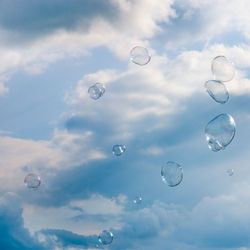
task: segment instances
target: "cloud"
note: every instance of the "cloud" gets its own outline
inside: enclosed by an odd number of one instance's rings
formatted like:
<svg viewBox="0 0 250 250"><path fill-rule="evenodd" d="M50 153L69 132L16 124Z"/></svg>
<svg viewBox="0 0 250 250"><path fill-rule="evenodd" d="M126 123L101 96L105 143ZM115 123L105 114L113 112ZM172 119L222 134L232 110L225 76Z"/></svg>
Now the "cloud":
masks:
<svg viewBox="0 0 250 250"><path fill-rule="evenodd" d="M22 209L20 206L20 199L15 195L10 193L6 193L4 197L1 198L0 203L0 216L1 220L0 225L0 231L2 236L0 240L0 245L2 249L18 249L22 250L35 249L40 250L45 249L43 245L34 237L31 236L28 230L24 228L24 224L22 216Z"/></svg>
<svg viewBox="0 0 250 250"><path fill-rule="evenodd" d="M247 24L249 23L249 16L247 12L248 0L233 0L229 2L224 0L218 1L213 0L211 1L207 0L203 1L197 0L175 0L173 7L179 17L172 20L171 25L167 26L166 32L164 37L168 37L165 47L171 51L171 49L190 48L190 46L206 46L211 43L212 44L216 42L223 42L224 44L231 45L239 44L243 42L247 42L249 39L249 28Z"/></svg>
<svg viewBox="0 0 250 250"><path fill-rule="evenodd" d="M2 35L0 41L1 46L0 73L5 77L9 78L18 71L24 71L29 74L40 74L44 72L48 66L60 60L77 57L90 55L91 49L104 46L110 50L121 59L127 60L129 52L133 46L140 44L148 44L147 39L152 37L156 33L161 31L159 23L168 23L171 17L175 17L175 12L171 6L173 2L172 0L156 1L141 1L143 0L129 2L124 0L95 1L74 1L69 3L68 1L56 1L52 3L46 0L41 3L35 2L27 4L25 0L11 2L5 1L1 1L0 6L4 14L0 17L0 27ZM7 88L3 85L2 94L6 93Z"/></svg>
<svg viewBox="0 0 250 250"><path fill-rule="evenodd" d="M36 141L24 139L14 138L6 136L0 138L1 160L0 160L2 167L0 172L3 185L0 188L3 191L10 191L24 190L23 180L26 174L33 172L41 176L42 182L45 186L49 185L48 179L54 175L56 169L64 168L65 169L94 160L106 158L105 154L98 149L89 148L92 135L92 131L88 131L81 135L71 134L66 131L55 130L54 137L49 141Z"/></svg>
<svg viewBox="0 0 250 250"><path fill-rule="evenodd" d="M64 205L62 206L51 207L32 204L25 204L23 210L23 214L25 226L30 229L30 231L34 233L45 228L56 229L60 228L85 236L92 234L98 234L105 228L111 228L120 229L123 224L120 220L120 215L124 214L124 207L125 204L120 201L121 196L111 199L102 195L92 194L90 198L86 199L73 199Z"/></svg>
<svg viewBox="0 0 250 250"><path fill-rule="evenodd" d="M46 229L39 232L44 235L47 242L55 248L52 249L59 249L57 248L66 249L70 249L70 247L77 247L77 249L86 249L95 248L98 243L98 238L96 235L90 236L84 236L72 233L72 232L64 230Z"/></svg>

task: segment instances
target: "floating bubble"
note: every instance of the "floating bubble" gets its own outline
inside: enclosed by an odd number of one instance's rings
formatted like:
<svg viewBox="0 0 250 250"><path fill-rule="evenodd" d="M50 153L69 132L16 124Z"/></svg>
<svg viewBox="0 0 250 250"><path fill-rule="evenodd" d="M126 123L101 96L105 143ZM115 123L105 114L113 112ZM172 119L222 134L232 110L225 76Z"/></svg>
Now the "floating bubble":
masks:
<svg viewBox="0 0 250 250"><path fill-rule="evenodd" d="M214 79L217 80L224 82L226 82L232 80L235 74L235 70L233 64L224 56L218 56L214 58L212 62L211 69L214 76Z"/></svg>
<svg viewBox="0 0 250 250"><path fill-rule="evenodd" d="M136 196L134 200L133 199L133 203L138 205L142 203L142 197L140 196Z"/></svg>
<svg viewBox="0 0 250 250"><path fill-rule="evenodd" d="M88 92L91 98L95 100L99 99L105 92L105 88L104 84L98 83L95 84L90 87L89 86Z"/></svg>
<svg viewBox="0 0 250 250"><path fill-rule="evenodd" d="M125 145L114 145L112 149L113 154L116 156L121 156L126 150L126 149Z"/></svg>
<svg viewBox="0 0 250 250"><path fill-rule="evenodd" d="M26 176L24 180L24 184L29 188L31 188L35 189L39 187L41 183L41 180L39 176L35 174L31 173L27 175Z"/></svg>
<svg viewBox="0 0 250 250"><path fill-rule="evenodd" d="M206 125L205 129L205 133L206 139L208 143L208 147L213 151L219 151L226 148L231 142L235 136L236 128L235 122L232 116L228 114L220 114L213 119Z"/></svg>
<svg viewBox="0 0 250 250"><path fill-rule="evenodd" d="M209 95L217 102L223 104L227 102L229 98L229 94L226 87L221 81L214 80L210 80L205 83L205 87Z"/></svg>
<svg viewBox="0 0 250 250"><path fill-rule="evenodd" d="M114 237L112 233L113 232L107 231L109 230L106 230L102 231L98 238L98 241L104 245L108 245L112 243Z"/></svg>
<svg viewBox="0 0 250 250"><path fill-rule="evenodd" d="M168 186L172 187L176 186L180 184L183 178L183 172L182 168L178 163L170 161L169 161L162 167L161 172L162 180L163 182L168 184Z"/></svg>
<svg viewBox="0 0 250 250"><path fill-rule="evenodd" d="M228 169L227 172L228 175L231 176L234 174L234 170L232 169Z"/></svg>
<svg viewBox="0 0 250 250"><path fill-rule="evenodd" d="M151 55L150 57L148 50L146 48L139 46L137 46L133 48L130 53L130 60L134 63L142 66L148 64L151 59Z"/></svg>

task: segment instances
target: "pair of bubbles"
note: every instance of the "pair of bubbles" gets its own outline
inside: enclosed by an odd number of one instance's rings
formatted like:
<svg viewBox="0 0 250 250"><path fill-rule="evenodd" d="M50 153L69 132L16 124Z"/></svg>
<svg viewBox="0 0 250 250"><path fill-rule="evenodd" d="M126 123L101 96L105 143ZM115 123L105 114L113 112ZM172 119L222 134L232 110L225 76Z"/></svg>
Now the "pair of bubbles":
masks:
<svg viewBox="0 0 250 250"><path fill-rule="evenodd" d="M205 83L205 87L207 92L211 97L215 101L221 104L226 103L229 99L229 94L227 89L223 82L227 82L233 79L235 74L235 70L233 64L224 56L218 56L213 59L211 66L211 69L215 80L210 80ZM231 142L235 136L236 128L235 122L232 116L228 114L220 114L214 118L206 125L205 129L205 133L206 139L208 143L208 147L215 152L225 149Z"/></svg>
<svg viewBox="0 0 250 250"><path fill-rule="evenodd" d="M162 167L161 172L162 181L170 186L170 187L174 187L178 185L182 182L183 178L183 170L181 166L177 163L172 161L169 161ZM234 175L234 171L233 169L229 169L225 172L229 175L227 176L232 176Z"/></svg>
<svg viewBox="0 0 250 250"><path fill-rule="evenodd" d="M233 63L230 61L224 56L218 56L213 59L211 66L211 70L214 77L214 80L210 80L205 83L205 88L207 92L211 97L213 100L217 102L222 104L226 103L229 99L229 94L227 89L223 82L226 82L231 81L234 77L235 73L235 69Z"/></svg>
<svg viewBox="0 0 250 250"><path fill-rule="evenodd" d="M26 175L24 179L24 183L27 188L36 190L41 184L41 179L39 175L32 173L30 173ZM112 149L113 154L117 156L121 156L126 150L126 149L125 145L114 145Z"/></svg>
<svg viewBox="0 0 250 250"><path fill-rule="evenodd" d="M130 52L130 61L134 63L141 66L148 64L150 62L151 58L147 49L143 47L139 46L135 46ZM89 95L92 99L96 100L103 96L105 92L105 85L101 83L95 83L95 84L89 87L88 91Z"/></svg>
<svg viewBox="0 0 250 250"><path fill-rule="evenodd" d="M105 230L103 231L99 234L98 239L99 243L103 245L109 245L113 242L114 236L112 232L108 230ZM136 196L133 201L133 203L137 205L141 204L143 199L142 198L141 196ZM97 246L98 248L98 245Z"/></svg>

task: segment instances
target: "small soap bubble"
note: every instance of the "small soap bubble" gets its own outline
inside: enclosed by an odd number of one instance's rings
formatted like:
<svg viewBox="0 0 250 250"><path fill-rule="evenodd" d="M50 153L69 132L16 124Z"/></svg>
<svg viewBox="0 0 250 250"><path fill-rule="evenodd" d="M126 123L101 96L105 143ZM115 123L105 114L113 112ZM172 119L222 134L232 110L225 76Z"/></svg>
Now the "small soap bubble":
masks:
<svg viewBox="0 0 250 250"><path fill-rule="evenodd" d="M211 65L211 69L214 76L214 79L217 80L224 82L226 82L232 80L235 74L235 70L233 64L224 56L218 56L214 58Z"/></svg>
<svg viewBox="0 0 250 250"><path fill-rule="evenodd" d="M134 200L133 199L133 203L138 205L142 203L142 199L143 200L141 196L136 196Z"/></svg>
<svg viewBox="0 0 250 250"><path fill-rule="evenodd" d="M172 161L168 161L162 168L161 170L161 174L162 180L163 182L168 184L168 186L173 187L174 187L180 184L183 178L183 170L181 166L177 163Z"/></svg>
<svg viewBox="0 0 250 250"><path fill-rule="evenodd" d="M89 86L88 92L91 98L95 100L99 99L105 92L105 88L104 84L98 83L95 84L90 87Z"/></svg>
<svg viewBox="0 0 250 250"><path fill-rule="evenodd" d="M116 156L121 156L126 150L126 149L125 145L114 145L112 149L113 154Z"/></svg>
<svg viewBox="0 0 250 250"><path fill-rule="evenodd" d="M139 46L137 46L133 48L130 53L130 60L134 63L141 66L148 64L151 59L151 55L150 57L148 50L146 48Z"/></svg>
<svg viewBox="0 0 250 250"><path fill-rule="evenodd" d="M26 185L29 188L37 189L40 185L41 184L41 180L39 176L35 174L31 173L27 175L26 176L24 180L25 187Z"/></svg>
<svg viewBox="0 0 250 250"><path fill-rule="evenodd" d="M234 174L234 170L232 169L228 169L227 172L228 175L231 176Z"/></svg>
<svg viewBox="0 0 250 250"><path fill-rule="evenodd" d="M217 102L223 104L227 102L229 98L229 94L226 87L221 81L214 80L210 80L205 83L205 87L207 92L212 98L213 99Z"/></svg>
<svg viewBox="0 0 250 250"><path fill-rule="evenodd" d="M105 230L101 232L98 238L98 241L104 245L108 245L112 243L114 237L112 233L113 232L107 231L109 230Z"/></svg>
<svg viewBox="0 0 250 250"><path fill-rule="evenodd" d="M210 149L215 152L225 149L231 142L235 136L236 128L235 122L232 116L228 114L220 114L213 119L206 125L205 130L205 134L209 149Z"/></svg>
<svg viewBox="0 0 250 250"><path fill-rule="evenodd" d="M228 175L231 176L234 174L234 170L232 169L228 169L227 172Z"/></svg>

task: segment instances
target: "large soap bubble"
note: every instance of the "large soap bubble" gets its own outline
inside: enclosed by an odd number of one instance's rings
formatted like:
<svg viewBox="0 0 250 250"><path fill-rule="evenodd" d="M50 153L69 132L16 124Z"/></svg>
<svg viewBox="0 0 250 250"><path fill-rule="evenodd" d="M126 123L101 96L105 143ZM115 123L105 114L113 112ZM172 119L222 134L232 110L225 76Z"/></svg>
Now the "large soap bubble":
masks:
<svg viewBox="0 0 250 250"><path fill-rule="evenodd" d="M114 237L112 233L113 232L107 231L109 230L105 230L101 232L98 238L98 241L104 245L108 245L112 243Z"/></svg>
<svg viewBox="0 0 250 250"><path fill-rule="evenodd" d="M142 203L142 197L140 196L136 196L134 200L133 199L133 203L138 205Z"/></svg>
<svg viewBox="0 0 250 250"><path fill-rule="evenodd" d="M41 184L41 180L39 176L35 174L31 173L27 175L26 176L24 180L24 184L29 188L37 189L40 185Z"/></svg>
<svg viewBox="0 0 250 250"><path fill-rule="evenodd" d="M90 87L89 86L88 92L91 98L95 100L99 99L105 92L105 88L104 84L98 83L95 84Z"/></svg>
<svg viewBox="0 0 250 250"><path fill-rule="evenodd" d="M218 56L214 58L211 65L211 69L214 76L214 79L217 80L224 82L226 82L232 80L235 74L235 70L233 64L224 56Z"/></svg>
<svg viewBox="0 0 250 250"><path fill-rule="evenodd" d="M236 128L235 122L232 116L228 114L220 114L213 119L206 125L205 129L205 133L206 139L208 143L208 147L213 151L219 151L226 148L231 142L235 136Z"/></svg>
<svg viewBox="0 0 250 250"><path fill-rule="evenodd" d="M178 163L170 161L169 161L162 167L161 171L161 175L162 179L163 182L168 184L168 186L172 187L176 186L180 184L183 178L183 172L182 168Z"/></svg>
<svg viewBox="0 0 250 250"><path fill-rule="evenodd" d="M229 94L226 87L221 81L214 80L210 80L206 82L205 85L206 90L211 97L217 102L223 104L227 102L229 98Z"/></svg>
<svg viewBox="0 0 250 250"><path fill-rule="evenodd" d="M130 59L132 62L141 66L148 64L151 59L151 55L150 57L148 50L146 48L139 46L137 46L133 48L130 53Z"/></svg>
<svg viewBox="0 0 250 250"><path fill-rule="evenodd" d="M112 149L113 154L116 156L121 156L126 150L126 149L125 145L114 145Z"/></svg>

